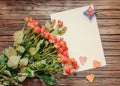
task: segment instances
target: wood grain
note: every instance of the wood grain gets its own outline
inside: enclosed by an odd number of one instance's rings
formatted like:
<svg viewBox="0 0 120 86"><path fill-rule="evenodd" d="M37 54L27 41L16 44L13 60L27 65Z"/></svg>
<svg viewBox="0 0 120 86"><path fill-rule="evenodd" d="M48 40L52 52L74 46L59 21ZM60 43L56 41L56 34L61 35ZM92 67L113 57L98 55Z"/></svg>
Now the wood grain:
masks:
<svg viewBox="0 0 120 86"><path fill-rule="evenodd" d="M120 84L120 1L118 0L0 0L0 55L4 49L5 48L6 48L13 45L13 33L16 31L21 29L23 25L24 21L23 22L24 17L29 16L30 16L38 20L40 24L44 24L46 20L49 20L50 22L50 14L53 13L67 10L83 6L91 4L94 4L96 10L98 11L97 16L97 20L99 28L101 39L104 51L107 64L105 67L98 68L80 72L76 74L76 76L70 75L72 76L66 77L59 75L62 79L59 81L58 82L57 86L119 86ZM40 80L35 78L36 79L28 79L23 83L22 83L18 86L46 86L43 81ZM95 74L95 78L94 83L90 84L86 79L86 75L91 74L91 73Z"/></svg>

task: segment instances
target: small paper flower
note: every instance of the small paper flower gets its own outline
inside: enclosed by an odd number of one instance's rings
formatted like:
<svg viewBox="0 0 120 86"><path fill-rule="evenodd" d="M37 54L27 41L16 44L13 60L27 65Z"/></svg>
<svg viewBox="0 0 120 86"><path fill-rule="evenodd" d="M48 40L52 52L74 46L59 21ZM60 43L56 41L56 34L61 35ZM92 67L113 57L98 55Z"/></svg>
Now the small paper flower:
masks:
<svg viewBox="0 0 120 86"><path fill-rule="evenodd" d="M85 12L84 10L84 15L85 15L90 19L88 20L92 20L93 16L98 12L95 10L90 6L89 7Z"/></svg>

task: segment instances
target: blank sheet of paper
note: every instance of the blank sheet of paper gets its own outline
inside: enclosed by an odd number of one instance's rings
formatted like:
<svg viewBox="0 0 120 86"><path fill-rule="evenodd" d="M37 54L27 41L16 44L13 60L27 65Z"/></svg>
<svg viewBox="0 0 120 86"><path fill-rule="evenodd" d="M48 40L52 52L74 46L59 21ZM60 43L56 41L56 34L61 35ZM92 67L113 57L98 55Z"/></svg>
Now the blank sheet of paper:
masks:
<svg viewBox="0 0 120 86"><path fill-rule="evenodd" d="M89 8L89 6L84 6L86 7L82 7L70 10L65 11L52 14L51 15L51 19L54 19L63 21L64 25L68 28L67 29L66 33L62 36L67 43L69 49L68 53L69 52L70 57L74 57L78 62L78 63L80 66L79 70L78 71L86 70L89 69L94 68L95 64L96 66L98 61L100 64L100 66L102 66L106 65L106 63L102 46L99 32L97 23L96 18L94 15L91 21L90 19L89 21L88 17L83 14L83 12ZM87 60L83 59L81 59L80 61L80 57L86 57ZM82 60L83 60L83 63L85 64L82 64ZM93 8L93 5L90 6ZM94 62L95 60L96 62L96 63Z"/></svg>

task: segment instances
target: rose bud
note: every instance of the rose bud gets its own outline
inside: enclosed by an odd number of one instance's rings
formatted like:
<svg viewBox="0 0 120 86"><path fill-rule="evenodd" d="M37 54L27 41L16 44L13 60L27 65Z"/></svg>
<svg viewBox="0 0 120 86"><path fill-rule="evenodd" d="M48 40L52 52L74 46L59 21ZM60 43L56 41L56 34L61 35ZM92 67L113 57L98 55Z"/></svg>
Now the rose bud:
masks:
<svg viewBox="0 0 120 86"><path fill-rule="evenodd" d="M69 61L68 57L62 56L61 59L64 64L68 63L68 59Z"/></svg>
<svg viewBox="0 0 120 86"><path fill-rule="evenodd" d="M50 33L48 31L44 31L44 37L47 39L51 38L50 37Z"/></svg>
<svg viewBox="0 0 120 86"><path fill-rule="evenodd" d="M45 30L45 27L43 26L42 25L41 32L42 34Z"/></svg>
<svg viewBox="0 0 120 86"><path fill-rule="evenodd" d="M64 70L66 74L66 75L70 75L71 74L71 70L69 65L65 65Z"/></svg>
<svg viewBox="0 0 120 86"><path fill-rule="evenodd" d="M72 60L74 61L71 61L72 66L77 69L78 67L79 69L79 67L76 60Z"/></svg>
<svg viewBox="0 0 120 86"><path fill-rule="evenodd" d="M41 31L40 27L38 26L37 25L34 29L34 30L36 33L40 33Z"/></svg>
<svg viewBox="0 0 120 86"><path fill-rule="evenodd" d="M63 22L59 20L58 19L58 24L59 26L63 26Z"/></svg>
<svg viewBox="0 0 120 86"><path fill-rule="evenodd" d="M28 19L30 18L26 17L23 19L27 22L30 20Z"/></svg>
<svg viewBox="0 0 120 86"><path fill-rule="evenodd" d="M34 24L32 22L28 22L27 25L29 27L34 28Z"/></svg>

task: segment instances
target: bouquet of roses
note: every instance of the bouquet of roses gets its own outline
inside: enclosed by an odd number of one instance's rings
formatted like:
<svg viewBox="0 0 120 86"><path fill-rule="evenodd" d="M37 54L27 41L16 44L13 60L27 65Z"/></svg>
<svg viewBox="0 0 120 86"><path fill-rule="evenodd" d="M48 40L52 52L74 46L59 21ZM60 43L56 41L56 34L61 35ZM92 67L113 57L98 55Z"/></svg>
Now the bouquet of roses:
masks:
<svg viewBox="0 0 120 86"><path fill-rule="evenodd" d="M50 22L47 21L43 26L38 24L38 21L35 20L31 18L26 17L25 19L25 23L23 29L14 33L14 46L4 50L1 56L0 57L0 84L4 86L13 84L18 85L19 82L23 82L27 77L29 78L36 77L42 79L48 85L55 85L56 83L57 75L55 74L59 73L63 73L65 75L69 75L73 73L75 73L78 68L78 66L77 62L74 58L70 58L68 52L68 48L66 43L63 38L57 38L58 35L62 35L66 32L67 28L63 26L63 22L59 20L56 23L56 20L54 20Z"/></svg>

